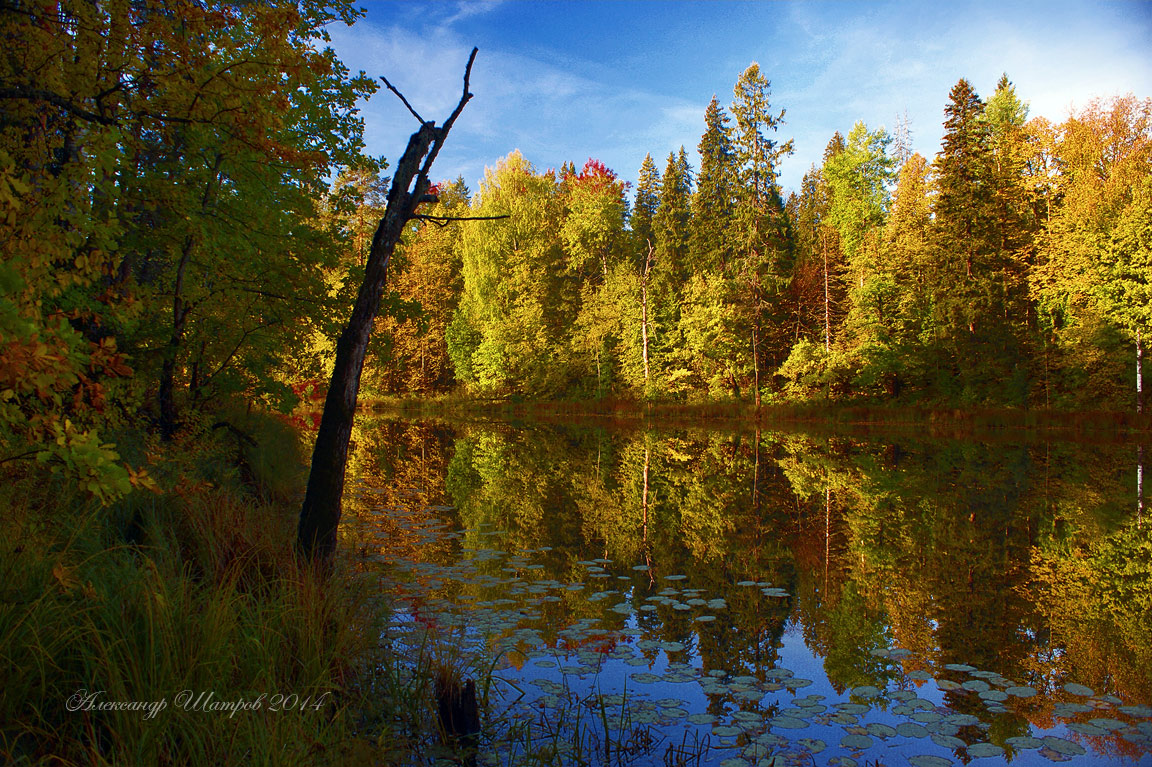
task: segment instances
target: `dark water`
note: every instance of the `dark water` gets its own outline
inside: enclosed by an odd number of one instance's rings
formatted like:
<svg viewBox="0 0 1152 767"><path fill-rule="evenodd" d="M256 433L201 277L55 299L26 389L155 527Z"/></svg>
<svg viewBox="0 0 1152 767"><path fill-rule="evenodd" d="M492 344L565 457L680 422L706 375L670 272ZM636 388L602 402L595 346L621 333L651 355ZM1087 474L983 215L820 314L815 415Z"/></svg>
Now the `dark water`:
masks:
<svg viewBox="0 0 1152 767"><path fill-rule="evenodd" d="M346 515L369 560L382 563L384 589L399 609L387 637L410 661L430 657L476 679L490 679L480 763L812 765L1080 764L1152 764L1152 525L1138 506L1136 446L928 440L913 434L885 437L725 431L630 431L525 423L442 424L377 421L360 426Z"/></svg>

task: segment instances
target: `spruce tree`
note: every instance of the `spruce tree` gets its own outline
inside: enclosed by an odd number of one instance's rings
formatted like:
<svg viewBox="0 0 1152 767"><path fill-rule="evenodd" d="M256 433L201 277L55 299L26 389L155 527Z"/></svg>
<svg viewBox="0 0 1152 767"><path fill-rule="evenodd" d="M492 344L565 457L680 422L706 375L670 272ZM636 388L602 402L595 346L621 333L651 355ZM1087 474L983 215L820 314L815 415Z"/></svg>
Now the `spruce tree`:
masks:
<svg viewBox="0 0 1152 767"><path fill-rule="evenodd" d="M701 157L701 165L692 206L693 221L691 241L691 260L694 268L709 271L723 271L730 259L728 235L736 202L736 162L728 116L714 95L705 112L706 129L698 146Z"/></svg>
<svg viewBox="0 0 1152 767"><path fill-rule="evenodd" d="M1005 328L1006 300L1004 285L1005 266L997 232L994 160L990 146L991 130L982 100L967 80L961 79L951 90L945 114L943 145L935 161L934 238L933 278L936 310L945 341L941 385L950 388L950 380L957 380L962 387L951 392L967 399L986 400L993 388L1013 374L1012 345Z"/></svg>

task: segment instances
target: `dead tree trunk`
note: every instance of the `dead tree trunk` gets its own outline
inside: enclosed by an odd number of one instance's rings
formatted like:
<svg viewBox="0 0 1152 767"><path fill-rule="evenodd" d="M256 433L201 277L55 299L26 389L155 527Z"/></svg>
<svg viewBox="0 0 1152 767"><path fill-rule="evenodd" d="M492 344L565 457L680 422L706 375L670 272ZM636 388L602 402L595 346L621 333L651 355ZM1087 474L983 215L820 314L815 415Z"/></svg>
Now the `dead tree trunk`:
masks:
<svg viewBox="0 0 1152 767"><path fill-rule="evenodd" d="M454 122L472 95L468 90L470 73L477 51L474 47L465 70L463 94L456 108L441 127L422 119L395 88L385 80L387 87L397 94L422 125L410 138L407 147L396 167L387 199L386 211L374 235L366 266L365 275L349 320L337 343L335 363L314 448L306 494L299 519L297 546L303 556L325 567L331 564L336 547L348 450L366 349L385 285L389 261L407 223L416 217L416 207L426 196L430 187L428 173Z"/></svg>

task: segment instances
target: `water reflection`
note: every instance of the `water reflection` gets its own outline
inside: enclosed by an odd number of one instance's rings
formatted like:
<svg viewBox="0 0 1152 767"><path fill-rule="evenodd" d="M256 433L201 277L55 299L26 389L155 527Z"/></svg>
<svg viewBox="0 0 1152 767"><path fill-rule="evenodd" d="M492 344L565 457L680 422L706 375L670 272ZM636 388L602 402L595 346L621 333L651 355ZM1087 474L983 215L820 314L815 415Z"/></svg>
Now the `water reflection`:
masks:
<svg viewBox="0 0 1152 767"><path fill-rule="evenodd" d="M411 575L402 585L415 627L487 626L479 646L511 663L515 683L536 685L527 714L559 705L569 677L594 676L600 693L625 695L646 683L659 688L632 712L642 725L690 721L711 749L705 763L786 755L823 764L842 759L879 760L884 764L933 764L996 755L1024 764L1081 759L1086 764L1137 762L1152 748L1152 534L1131 505L1131 446L867 440L793 433L680 431L624 432L540 424L417 424L383 421L361 429L357 458L363 491L349 501L350 516L380 533L379 554Z"/></svg>

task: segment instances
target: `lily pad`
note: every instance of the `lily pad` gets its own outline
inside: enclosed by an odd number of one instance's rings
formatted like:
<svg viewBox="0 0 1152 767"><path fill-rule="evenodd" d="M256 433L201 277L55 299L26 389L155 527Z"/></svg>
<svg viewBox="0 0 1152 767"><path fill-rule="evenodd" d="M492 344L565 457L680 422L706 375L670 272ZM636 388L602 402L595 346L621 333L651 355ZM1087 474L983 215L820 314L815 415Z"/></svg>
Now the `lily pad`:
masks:
<svg viewBox="0 0 1152 767"><path fill-rule="evenodd" d="M1095 693L1091 688L1075 683L1069 683L1064 685L1064 690L1074 695L1087 697L1091 696Z"/></svg>
<svg viewBox="0 0 1152 767"><path fill-rule="evenodd" d="M1082 735L1091 736L1101 736L1106 735L1108 731L1095 725L1089 723L1073 722L1067 724L1067 729Z"/></svg>
<svg viewBox="0 0 1152 767"><path fill-rule="evenodd" d="M966 744L963 740L953 736L944 735L937 733L933 733L930 737L933 742L942 747L951 750L964 748Z"/></svg>
<svg viewBox="0 0 1152 767"><path fill-rule="evenodd" d="M1028 698L1033 697L1038 694L1037 690L1031 687L1025 686L1012 686L1003 691L1009 695L1021 698Z"/></svg>
<svg viewBox="0 0 1152 767"><path fill-rule="evenodd" d="M881 692L877 687L869 685L861 685L851 689L851 694L859 697L870 698L879 696Z"/></svg>
<svg viewBox="0 0 1152 767"><path fill-rule="evenodd" d="M918 755L909 757L908 762L913 767L950 767L954 763L949 759L933 755Z"/></svg>
<svg viewBox="0 0 1152 767"><path fill-rule="evenodd" d="M874 744L872 738L866 735L854 734L847 734L842 739L840 743L841 747L850 750L857 751L866 750Z"/></svg>
<svg viewBox="0 0 1152 767"><path fill-rule="evenodd" d="M795 742L813 754L821 753L826 748L826 744L823 740L810 738L801 738Z"/></svg>
<svg viewBox="0 0 1152 767"><path fill-rule="evenodd" d="M961 664L951 663L945 665L944 668L951 671L960 672L969 672L977 670L976 668L966 664Z"/></svg>
<svg viewBox="0 0 1152 767"><path fill-rule="evenodd" d="M743 731L741 728L728 725L717 725L712 728L712 733L720 737L734 737L740 735Z"/></svg>
<svg viewBox="0 0 1152 767"><path fill-rule="evenodd" d="M902 722L895 728L897 734L902 737L909 738L913 737L918 738L927 737L929 733L927 729L923 725L913 722Z"/></svg>
<svg viewBox="0 0 1152 767"><path fill-rule="evenodd" d="M892 727L886 724L873 722L867 725L867 731L872 736L884 739L897 735L897 731Z"/></svg>
<svg viewBox="0 0 1152 767"><path fill-rule="evenodd" d="M1074 756L1084 755L1086 751L1083 747L1076 743L1054 736L1046 736L1042 739L1045 746L1061 755Z"/></svg>
<svg viewBox="0 0 1152 767"><path fill-rule="evenodd" d="M967 751L968 755L974 758L1003 757L1003 750L1000 746L986 742L980 742L968 746Z"/></svg>
<svg viewBox="0 0 1152 767"><path fill-rule="evenodd" d="M803 720L787 716L777 716L768 721L772 726L787 729L803 729L808 727L808 723Z"/></svg>
<svg viewBox="0 0 1152 767"><path fill-rule="evenodd" d="M682 574L676 574L664 576L664 579L670 581L676 581L685 580L687 576Z"/></svg>

